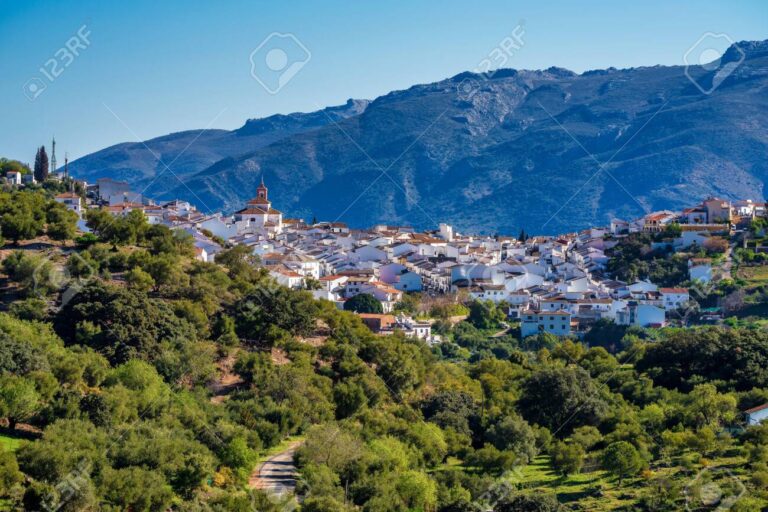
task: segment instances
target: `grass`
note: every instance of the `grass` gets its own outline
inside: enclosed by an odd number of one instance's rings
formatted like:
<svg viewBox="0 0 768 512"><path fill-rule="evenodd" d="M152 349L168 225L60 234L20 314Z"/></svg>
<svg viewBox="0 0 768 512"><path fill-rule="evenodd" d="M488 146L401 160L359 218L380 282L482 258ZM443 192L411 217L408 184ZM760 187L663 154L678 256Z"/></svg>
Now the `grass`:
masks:
<svg viewBox="0 0 768 512"><path fill-rule="evenodd" d="M267 449L261 454L257 460L256 465L257 466L267 461L267 460L275 455L288 449L292 443L298 442L302 442L305 438L305 436L291 436L284 439L276 445Z"/></svg>
<svg viewBox="0 0 768 512"><path fill-rule="evenodd" d="M555 494L560 502L566 504L578 504L578 510L603 511L635 510L639 499L653 490L650 483L640 476L625 478L621 486L616 478L602 470L596 469L573 475L563 476L556 473L552 470L550 459L547 455L540 455L517 473L509 474L509 482L526 492ZM658 463L652 465L647 477L653 480L675 482L681 489L690 483L705 468L699 463L687 469L677 463L663 464ZM743 456L728 456L724 455L709 461L710 467L728 469L727 473L714 471L715 478L735 477L748 486L747 482L750 472ZM475 469L462 466L461 461L452 457L433 471L471 471ZM683 495L678 495L679 506L684 507Z"/></svg>
<svg viewBox="0 0 768 512"><path fill-rule="evenodd" d="M737 278L745 281L749 288L757 287L768 284L768 265L762 265L760 266L741 266L736 273Z"/></svg>
<svg viewBox="0 0 768 512"><path fill-rule="evenodd" d="M3 451L16 451L20 445L22 438L13 437L6 435L0 435L0 446Z"/></svg>

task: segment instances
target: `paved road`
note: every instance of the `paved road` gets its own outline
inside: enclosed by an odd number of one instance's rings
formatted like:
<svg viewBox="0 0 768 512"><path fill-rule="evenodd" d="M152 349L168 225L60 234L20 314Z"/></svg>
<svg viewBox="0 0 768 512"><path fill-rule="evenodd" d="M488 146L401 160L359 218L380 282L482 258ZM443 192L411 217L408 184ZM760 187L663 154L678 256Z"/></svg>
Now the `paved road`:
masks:
<svg viewBox="0 0 768 512"><path fill-rule="evenodd" d="M282 496L295 491L296 483L297 470L293 461L294 454L297 448L301 445L301 441L297 441L290 444L287 449L271 457L266 461L258 466L251 475L249 482L249 487L262 490L270 494Z"/></svg>

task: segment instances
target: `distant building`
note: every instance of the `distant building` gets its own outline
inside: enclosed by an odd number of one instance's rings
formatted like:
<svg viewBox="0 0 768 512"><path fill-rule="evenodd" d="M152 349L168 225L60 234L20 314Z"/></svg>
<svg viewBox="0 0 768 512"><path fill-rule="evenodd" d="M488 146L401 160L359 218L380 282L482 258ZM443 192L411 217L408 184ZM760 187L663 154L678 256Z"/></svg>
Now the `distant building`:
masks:
<svg viewBox="0 0 768 512"><path fill-rule="evenodd" d="M109 178L99 178L97 181L98 199L109 203L112 196L117 196L121 198L125 195L131 192L129 182L119 181Z"/></svg>
<svg viewBox="0 0 768 512"><path fill-rule="evenodd" d="M761 405L744 411L745 416L745 420L748 426L758 425L764 421L768 416L768 403Z"/></svg>
<svg viewBox="0 0 768 512"><path fill-rule="evenodd" d="M521 337L524 338L544 332L559 336L569 336L572 334L571 313L564 311L536 311L530 310L522 313L521 324Z"/></svg>
<svg viewBox="0 0 768 512"><path fill-rule="evenodd" d="M680 308L686 305L690 300L689 290L685 288L660 288L659 291L662 297L663 306L666 311L672 311Z"/></svg>
<svg viewBox="0 0 768 512"><path fill-rule="evenodd" d="M665 311L660 307L649 304L642 304L635 301L630 301L625 308L617 311L616 316L616 323L620 325L629 325L641 327L662 327L666 324L665 317Z"/></svg>
<svg viewBox="0 0 768 512"><path fill-rule="evenodd" d="M6 179L12 184L16 185L20 185L22 182L22 175L20 172L16 171L8 171L6 174Z"/></svg>
<svg viewBox="0 0 768 512"><path fill-rule="evenodd" d="M718 223L726 223L731 221L731 206L730 202L720 199L710 197L702 203L703 208L707 210L707 220L709 224Z"/></svg>
<svg viewBox="0 0 768 512"><path fill-rule="evenodd" d="M59 194L54 197L56 202L63 204L69 209L77 213L78 217L82 217L83 208L81 199L79 195L75 193L71 192Z"/></svg>
<svg viewBox="0 0 768 512"><path fill-rule="evenodd" d="M691 258L688 262L689 277L691 281L700 281L704 283L707 283L711 281L713 276L712 267L712 260L709 258Z"/></svg>
<svg viewBox="0 0 768 512"><path fill-rule="evenodd" d="M282 232L283 228L283 213L273 208L268 198L268 190L264 183L263 178L257 189L256 197L248 201L245 208L236 212L234 216L235 220L238 224L238 234L260 232L273 236Z"/></svg>

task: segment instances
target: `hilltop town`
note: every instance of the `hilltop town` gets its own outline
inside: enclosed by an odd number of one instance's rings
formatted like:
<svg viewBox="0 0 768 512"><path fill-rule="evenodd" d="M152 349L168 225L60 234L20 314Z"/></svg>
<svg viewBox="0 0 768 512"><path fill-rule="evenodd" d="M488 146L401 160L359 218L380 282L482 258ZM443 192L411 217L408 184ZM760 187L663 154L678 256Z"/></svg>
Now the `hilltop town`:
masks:
<svg viewBox="0 0 768 512"><path fill-rule="evenodd" d="M231 214L201 212L187 200L156 202L109 177L88 184L49 164L41 147L33 171L20 162L0 160L4 183L0 195L0 465L0 511L21 503L25 509L100 510L106 502L116 510L166 510L174 503L205 502L211 510L250 509L278 512L285 503L323 512L411 510L476 510L496 488L510 491L492 510L516 510L529 501L550 510L618 510L661 503L674 510L705 499L703 478L749 508L768 499L768 468L763 450L768 404L766 313L768 219L765 203L708 198L679 212L661 211L557 236L478 236L441 223L428 232L391 224L358 229L341 222L286 218L262 179L247 202ZM88 482L87 492L59 490L71 475ZM117 429L116 451L94 448ZM714 465L730 468L728 473L706 473ZM142 495L123 493L125 480ZM141 454L127 462L122 454ZM389 467L391 455L403 459Z"/></svg>
<svg viewBox="0 0 768 512"><path fill-rule="evenodd" d="M727 310L710 297L719 284L730 283L736 240L745 248L750 226L766 218L766 205L749 200L733 201L709 198L680 212L659 211L631 221L615 220L609 225L556 236L478 236L457 232L449 225L441 223L435 231L417 232L406 226L377 225L367 229L353 229L341 222L307 222L303 219L286 218L270 202L268 187L262 180L248 204L230 216L200 213L190 202L178 200L158 204L131 191L127 183L104 178L92 186L85 185L86 198L70 192L55 197L84 219L88 209L104 207L114 216L123 216L134 210L142 211L150 225L160 224L192 235L198 260L211 261L226 247L241 245L247 246L278 283L293 289L309 289L316 298L332 301L340 308L359 293L373 296L381 305L382 314L364 313L366 321L378 332L396 326L431 340L436 340L425 323L391 314L404 295L415 291L431 297L462 293L470 300L489 301L502 306L509 321L520 321L521 337L542 333L583 337L600 319L627 326L650 327L721 322ZM627 281L611 264L612 255L621 251L624 242L644 235L653 254L668 260L673 256L685 269L673 282L656 282L647 274ZM85 220L79 226L88 232Z"/></svg>

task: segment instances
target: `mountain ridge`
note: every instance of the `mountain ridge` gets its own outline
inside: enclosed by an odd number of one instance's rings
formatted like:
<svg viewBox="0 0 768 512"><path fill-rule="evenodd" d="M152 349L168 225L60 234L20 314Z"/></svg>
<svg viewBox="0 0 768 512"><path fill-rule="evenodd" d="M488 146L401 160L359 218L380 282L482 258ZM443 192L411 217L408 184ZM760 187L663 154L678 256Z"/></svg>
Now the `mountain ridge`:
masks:
<svg viewBox="0 0 768 512"><path fill-rule="evenodd" d="M158 190L160 198L182 197L207 210L233 211L252 195L258 180L265 175L273 203L290 215L346 221L355 227L383 222L428 227L443 221L480 232L563 231L608 221L611 216L632 217L653 209L676 208L709 194L762 200L768 171L766 164L768 105L764 94L768 81L768 41L738 43L723 55L723 63L745 58L711 95L704 95L686 75L684 66L654 66L586 71L580 74L557 67L540 70L498 70L490 78L465 71L445 80L394 91L372 100L349 100L345 105L307 114L292 114L247 121L249 137L256 125L261 131L256 144L228 154L202 168L183 173L181 184ZM687 70L694 80L711 83L715 74L699 65ZM467 79L477 82L470 94L462 95L457 86Z"/></svg>

